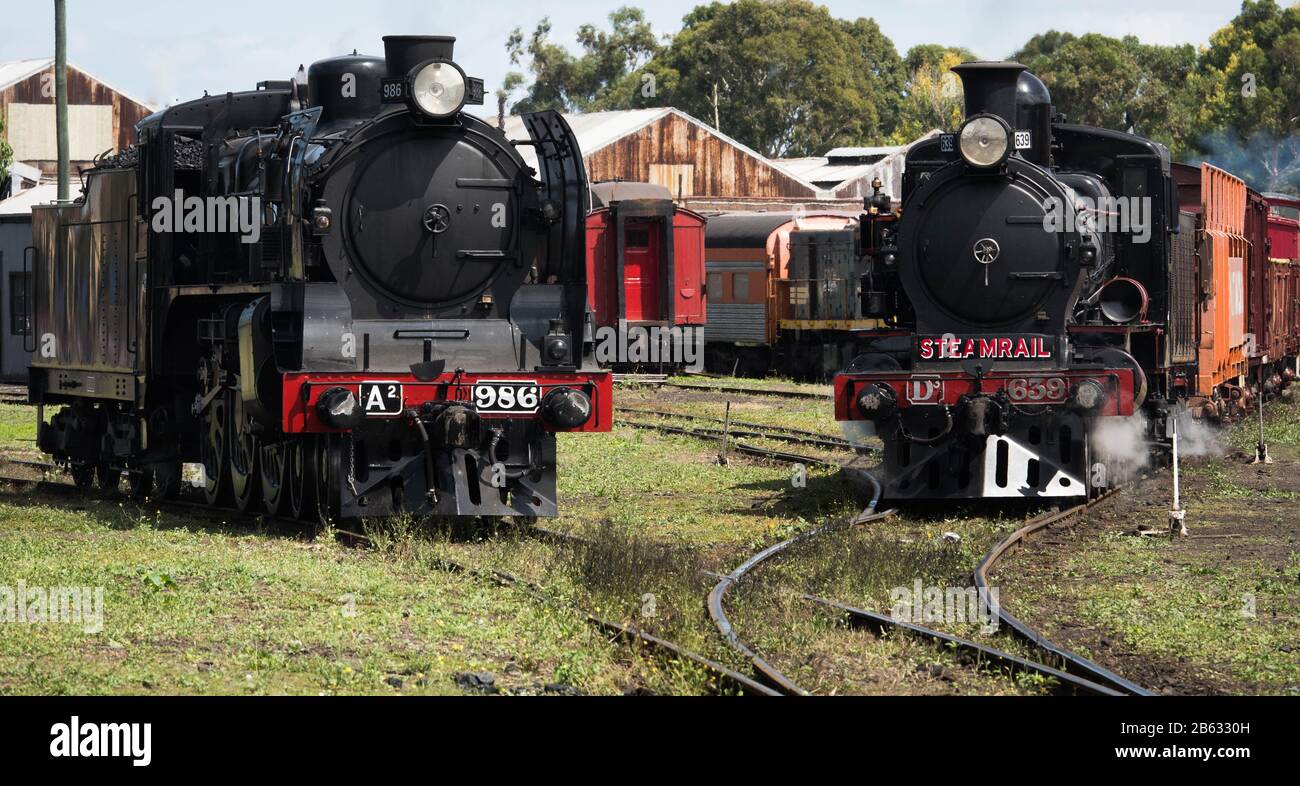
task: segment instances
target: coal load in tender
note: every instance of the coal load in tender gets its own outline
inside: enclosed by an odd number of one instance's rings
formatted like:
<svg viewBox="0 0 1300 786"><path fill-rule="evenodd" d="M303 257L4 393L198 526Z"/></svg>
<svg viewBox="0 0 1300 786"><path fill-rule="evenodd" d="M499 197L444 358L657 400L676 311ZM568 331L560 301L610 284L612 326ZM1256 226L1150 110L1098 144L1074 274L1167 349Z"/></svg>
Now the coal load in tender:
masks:
<svg viewBox="0 0 1300 786"><path fill-rule="evenodd" d="M175 137L173 147L175 165L178 169L199 170L203 167L203 154L204 146L201 141L187 139L180 137ZM104 168L134 168L139 161L138 146L130 145L117 154L104 155L97 160L97 167Z"/></svg>

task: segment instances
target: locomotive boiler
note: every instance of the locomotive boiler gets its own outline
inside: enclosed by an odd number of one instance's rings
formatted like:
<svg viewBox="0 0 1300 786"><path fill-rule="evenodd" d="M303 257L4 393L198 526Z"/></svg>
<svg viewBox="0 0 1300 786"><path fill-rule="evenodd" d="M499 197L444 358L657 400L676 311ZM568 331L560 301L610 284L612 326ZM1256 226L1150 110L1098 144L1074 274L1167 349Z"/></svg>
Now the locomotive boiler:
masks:
<svg viewBox="0 0 1300 786"><path fill-rule="evenodd" d="M30 398L42 411L38 446L70 469L78 484L116 488L125 476L134 494L168 496L178 493L184 464L198 465L206 502L296 517L355 518L400 514L460 516L555 516L557 433L609 430L611 378L595 366L587 301L583 232L588 198L582 155L564 119L551 111L524 116L540 171L534 172L502 133L464 109L483 100L483 82L468 77L453 59L454 37L388 36L383 57L350 54L313 63L304 81L267 81L250 91L211 95L160 111L139 123L137 147L89 171L80 201L35 210L33 252L35 320Z"/></svg>

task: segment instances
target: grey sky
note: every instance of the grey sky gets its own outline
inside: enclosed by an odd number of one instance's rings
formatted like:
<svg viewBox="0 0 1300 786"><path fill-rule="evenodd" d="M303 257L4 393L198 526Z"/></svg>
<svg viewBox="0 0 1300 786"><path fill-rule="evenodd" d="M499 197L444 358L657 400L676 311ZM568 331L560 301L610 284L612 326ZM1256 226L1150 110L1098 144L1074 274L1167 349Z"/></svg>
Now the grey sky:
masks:
<svg viewBox="0 0 1300 786"><path fill-rule="evenodd" d="M290 77L299 64L353 50L382 55L382 34L440 33L458 36L457 59L470 75L483 77L492 91L510 67L502 46L509 29L519 24L529 31L543 15L552 17L554 39L573 47L573 34L584 21L603 22L610 11L624 4L645 7L657 33L676 32L683 15L698 3L691 0L561 2L543 3L520 0L389 0L350 2L339 0L287 3L264 0L180 1L154 4L69 0L69 60L123 91L155 106L231 89L251 89L258 80ZM914 0L908 1L822 0L834 15L847 18L873 16L902 53L917 42L965 46L986 59L1004 58L1035 33L1054 28L1079 33L1132 34L1149 43L1206 43L1211 33L1235 17L1241 5L1233 0L1090 0L1057 3L1044 0ZM53 55L53 4L47 0L7 0L0 61Z"/></svg>

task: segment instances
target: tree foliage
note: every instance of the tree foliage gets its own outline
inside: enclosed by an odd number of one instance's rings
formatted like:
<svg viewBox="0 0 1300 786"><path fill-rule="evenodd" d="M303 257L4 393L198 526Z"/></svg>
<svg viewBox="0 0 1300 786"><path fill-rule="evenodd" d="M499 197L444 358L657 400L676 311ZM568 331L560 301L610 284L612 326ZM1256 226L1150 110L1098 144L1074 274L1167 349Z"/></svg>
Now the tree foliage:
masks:
<svg viewBox="0 0 1300 786"><path fill-rule="evenodd" d="M1078 36L1053 30L1033 37L1013 57L1033 70L1051 88L1054 104L1075 122L1135 132L1166 144L1176 158L1209 161L1240 175L1259 190L1300 192L1300 4L1282 10L1274 0L1245 0L1237 17L1212 35L1208 47L1198 52L1191 46L1147 46L1131 36L1119 39L1093 34Z"/></svg>
<svg viewBox="0 0 1300 786"><path fill-rule="evenodd" d="M1209 161L1242 176L1260 190L1300 193L1300 4L1282 10L1273 0L1246 0L1238 17L1214 34L1202 58L1200 70L1190 86L1195 108L1191 144Z"/></svg>
<svg viewBox="0 0 1300 786"><path fill-rule="evenodd" d="M576 56L549 38L552 28L549 18L543 18L530 35L525 36L521 28L515 28L508 37L506 46L513 65L522 66L526 60L532 79L525 96L513 108L517 112L553 109L582 112L625 107L639 85L635 74L660 51L659 42L641 8L621 7L608 15L610 30L603 30L590 23L579 28L577 38L582 53ZM523 82L523 76L513 71L496 97L503 103Z"/></svg>
<svg viewBox="0 0 1300 786"><path fill-rule="evenodd" d="M506 44L515 64L526 62L534 81L515 110L554 108L578 111L672 105L702 119L768 156L817 155L834 146L887 136L894 128L906 72L892 43L871 19L841 20L808 0L741 0L729 4L715 2L694 8L684 19L682 30L662 48L639 10L622 8L610 17L611 31L606 33L588 25L578 32L582 55L574 57L550 40L550 25L546 20L527 38L517 29Z"/></svg>
<svg viewBox="0 0 1300 786"><path fill-rule="evenodd" d="M921 44L911 48L904 59L906 78L892 141L898 144L906 144L935 129L952 130L961 122L964 103L960 80L951 69L957 65L979 59L971 52L963 48L946 47L936 44Z"/></svg>
<svg viewBox="0 0 1300 786"><path fill-rule="evenodd" d="M502 111L518 88L527 87L515 111L554 108L576 112L676 105L769 157L819 155L836 146L909 142L935 128L954 130L961 121L963 95L952 66L978 58L968 50L936 44L914 45L903 58L873 19L842 20L810 0L715 0L689 11L679 33L661 41L638 8L624 7L609 15L607 29L585 24L577 33L578 55L551 40L551 24L545 19L528 35L516 27L506 43L512 62L530 74L512 73L497 94ZM1213 35L1207 47L1150 45L1132 36L1122 38L1049 30L1032 37L1011 57L1025 64L1049 86L1055 106L1074 122L1134 132L1166 144L1177 159L1202 157L1240 174L1258 189L1300 192L1300 3L1281 9L1275 0L1245 0L1237 17Z"/></svg>
<svg viewBox="0 0 1300 786"><path fill-rule="evenodd" d="M1080 36L1052 30L1034 37L1011 58L1022 63L1046 83L1051 91L1054 104L1073 122L1133 132L1163 143L1180 153L1189 132L1190 120L1186 84L1196 68L1196 51L1191 45L1173 46L1146 45L1133 36L1118 39L1092 33Z"/></svg>
<svg viewBox="0 0 1300 786"><path fill-rule="evenodd" d="M726 133L771 157L823 154L829 148L887 134L891 130L903 71L894 45L871 19L847 21L832 17L827 9L806 0L742 0L729 4L717 2L697 7L685 17L682 29L652 65L659 87L657 103L674 105L713 124Z"/></svg>

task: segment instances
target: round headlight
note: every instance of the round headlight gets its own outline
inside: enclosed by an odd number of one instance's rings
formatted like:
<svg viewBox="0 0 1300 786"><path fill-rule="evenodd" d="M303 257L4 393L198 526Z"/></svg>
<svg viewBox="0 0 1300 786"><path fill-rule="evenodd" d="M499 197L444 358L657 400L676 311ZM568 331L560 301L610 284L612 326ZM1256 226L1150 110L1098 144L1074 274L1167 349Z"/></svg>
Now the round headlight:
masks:
<svg viewBox="0 0 1300 786"><path fill-rule="evenodd" d="M585 394L572 388L562 387L553 390L544 397L541 406L541 412L544 419L555 428L571 430L580 428L590 421L593 414L592 400Z"/></svg>
<svg viewBox="0 0 1300 786"><path fill-rule="evenodd" d="M864 387L858 395L857 402L859 409L866 418L875 421L887 420L897 412L897 398L892 388L884 383L876 383Z"/></svg>
<svg viewBox="0 0 1300 786"><path fill-rule="evenodd" d="M466 96L466 81L462 72L453 64L446 62L432 62L421 67L411 82L412 98L420 110L431 116L438 117L447 117L458 111L463 104Z"/></svg>
<svg viewBox="0 0 1300 786"><path fill-rule="evenodd" d="M1100 411L1107 404L1107 394L1101 384L1094 380L1084 379L1073 390L1071 402L1075 409L1084 412Z"/></svg>
<svg viewBox="0 0 1300 786"><path fill-rule="evenodd" d="M328 390L319 397L317 404L318 415L331 427L336 429L349 430L356 428L361 425L365 417L356 395L350 389L339 387Z"/></svg>
<svg viewBox="0 0 1300 786"><path fill-rule="evenodd" d="M1008 155L1010 144L1010 130L1000 119L990 116L978 116L969 120L960 130L959 147L962 156L969 165L980 167L991 167L1002 163Z"/></svg>

